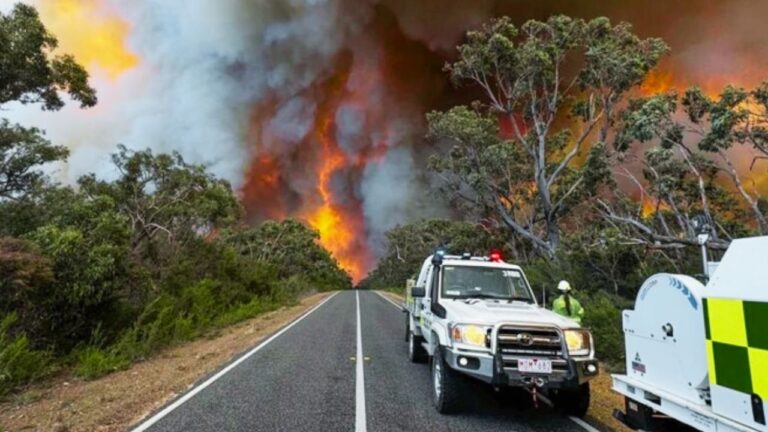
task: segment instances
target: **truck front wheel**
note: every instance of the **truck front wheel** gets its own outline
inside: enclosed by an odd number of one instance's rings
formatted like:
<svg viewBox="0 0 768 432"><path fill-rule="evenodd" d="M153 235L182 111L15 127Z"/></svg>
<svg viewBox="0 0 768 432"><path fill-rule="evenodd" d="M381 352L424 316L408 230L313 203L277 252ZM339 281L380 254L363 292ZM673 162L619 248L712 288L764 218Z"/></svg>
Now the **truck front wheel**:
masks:
<svg viewBox="0 0 768 432"><path fill-rule="evenodd" d="M408 355L411 362L416 363L423 363L427 361L428 355L422 344L424 341L423 337L415 335L412 333L410 333L408 339Z"/></svg>
<svg viewBox="0 0 768 432"><path fill-rule="evenodd" d="M581 418L585 416L589 408L590 402L590 387L589 383L584 383L573 389L559 389L552 399L556 408L564 412L565 414Z"/></svg>
<svg viewBox="0 0 768 432"><path fill-rule="evenodd" d="M461 387L461 376L447 365L443 358L440 347L437 347L433 356L431 369L433 388L433 398L434 404L438 412L442 414L450 414L455 413L460 410Z"/></svg>

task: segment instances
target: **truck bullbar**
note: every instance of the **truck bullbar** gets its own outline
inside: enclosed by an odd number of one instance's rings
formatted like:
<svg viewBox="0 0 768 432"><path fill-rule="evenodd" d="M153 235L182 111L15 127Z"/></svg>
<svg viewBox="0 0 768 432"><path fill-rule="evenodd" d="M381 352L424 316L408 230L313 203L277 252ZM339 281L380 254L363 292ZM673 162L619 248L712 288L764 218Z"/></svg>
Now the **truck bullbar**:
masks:
<svg viewBox="0 0 768 432"><path fill-rule="evenodd" d="M519 359L532 358L551 360L553 374L568 374L568 364L565 354L566 350L562 334L559 329L550 327L539 327L512 325L501 325L496 332L496 351L501 357L504 370L517 372Z"/></svg>

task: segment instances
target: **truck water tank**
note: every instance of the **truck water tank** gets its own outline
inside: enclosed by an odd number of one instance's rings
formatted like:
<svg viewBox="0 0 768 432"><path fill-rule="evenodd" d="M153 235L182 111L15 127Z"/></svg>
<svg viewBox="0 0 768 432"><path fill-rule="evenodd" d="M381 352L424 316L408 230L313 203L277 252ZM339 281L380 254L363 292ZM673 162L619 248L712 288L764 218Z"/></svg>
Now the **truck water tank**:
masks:
<svg viewBox="0 0 768 432"><path fill-rule="evenodd" d="M638 293L634 311L623 311L623 326L625 335L627 375L682 398L702 404L704 396L702 391L708 387L702 295L705 288L698 280L688 276L662 273L653 276L646 280Z"/></svg>

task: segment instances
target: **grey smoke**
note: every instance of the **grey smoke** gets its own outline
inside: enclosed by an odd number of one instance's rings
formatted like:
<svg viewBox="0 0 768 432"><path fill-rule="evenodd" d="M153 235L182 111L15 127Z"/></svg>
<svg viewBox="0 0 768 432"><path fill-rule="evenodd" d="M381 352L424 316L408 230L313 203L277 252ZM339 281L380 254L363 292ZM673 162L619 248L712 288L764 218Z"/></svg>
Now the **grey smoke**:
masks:
<svg viewBox="0 0 768 432"><path fill-rule="evenodd" d="M368 55L373 42L367 28L374 13L375 1L314 0L260 1L238 0L213 1L193 0L181 3L162 0L103 0L132 25L127 47L140 58L140 64L113 80L96 70L91 77L99 92L101 104L93 110L81 111L73 103L58 113L42 113L35 107L14 106L8 114L12 120L46 129L51 140L71 147L70 161L57 172L63 182L72 183L82 174L94 172L103 177L114 176L107 159L119 142L132 149L152 148L156 152L178 151L190 162L206 164L212 172L231 181L236 189L241 185L252 157L263 151L283 159L290 188L299 195L313 195L317 180L300 163L311 155L296 155L296 148L312 127L317 108L311 89L332 74L338 54L347 49L354 57L346 91L353 93L366 85L364 73L377 67L375 55ZM385 230L414 216L409 204L422 188L414 169L409 143L404 140L423 119L406 117L407 110L398 115L396 102L385 97L386 89L376 86L366 97L370 104L364 107L345 103L334 113L338 143L352 159L369 146L382 144L393 150L381 162L362 169L362 174L343 169L331 178L338 204L349 205L354 199L361 202L372 241L378 244ZM251 110L263 102L275 105L273 118L263 122L258 142L248 142ZM367 131L366 122L377 122L376 127ZM4 9L14 0L0 0Z"/></svg>
<svg viewBox="0 0 768 432"><path fill-rule="evenodd" d="M231 181L236 189L241 185L250 162L262 151L278 157L289 187L300 199L312 199L317 179L305 168L315 149L296 150L311 128L318 109L313 88L333 74L339 55L347 53L353 56L346 91L364 96L366 104L343 104L333 113L338 143L351 158L374 146L386 149L383 158L369 163L357 171L343 170L334 175L332 185L342 203L361 201L370 245L380 251L385 230L418 217L443 213L423 179L423 157L413 149L419 148L423 129L423 109L411 99L401 99L379 81L371 84L369 71L378 69L377 38L370 25L382 7L394 17L406 36L439 53L450 52L466 29L476 27L496 13L510 13L520 21L530 17L508 12L502 6L518 9L531 8L539 19L553 12L609 14L626 7L633 16L646 17L646 2L596 7L594 2L553 1L531 6L512 2L448 0L440 1L388 0L175 0L104 0L132 25L127 45L140 59L140 65L113 80L96 70L92 80L98 88L101 104L93 110L81 111L73 103L59 113L42 112L35 106L9 106L3 114L13 121L45 128L51 141L71 147L70 161L57 172L62 181L71 183L81 175L92 171L103 177L114 175L106 161L119 142L137 150L149 147L158 152L179 151L188 161L206 164L216 174ZM725 21L734 32L717 31L725 43L690 39L673 46L688 71L716 67L724 62L706 54L711 49L738 57L725 63L737 64L749 47L764 40L759 13L750 12L757 2L751 2L752 7L730 8ZM265 104L276 107L255 138L250 135L252 109ZM653 35L676 27L665 20L638 19L638 24L648 20ZM705 16L697 16L694 22L678 26L708 34ZM16 0L0 0L0 10L8 10ZM683 16L675 10L665 12L672 16ZM743 49L733 52L728 49L734 45ZM686 4L684 11L698 10ZM748 30L738 22L749 22ZM633 19L621 13L619 19Z"/></svg>

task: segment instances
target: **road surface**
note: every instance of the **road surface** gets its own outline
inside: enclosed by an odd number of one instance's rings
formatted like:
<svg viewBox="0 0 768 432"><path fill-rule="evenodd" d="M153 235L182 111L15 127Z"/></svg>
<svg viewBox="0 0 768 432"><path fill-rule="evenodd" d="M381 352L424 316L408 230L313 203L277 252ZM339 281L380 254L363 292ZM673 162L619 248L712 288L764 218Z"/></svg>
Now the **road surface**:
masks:
<svg viewBox="0 0 768 432"><path fill-rule="evenodd" d="M404 315L394 304L373 291L346 291L335 294L153 415L135 428L133 432L306 431L519 431L585 431L584 427L544 406L534 409L526 395L500 396L481 383L472 387L471 402L464 413L451 416L438 415L431 403L431 383L427 364L411 364L407 358L407 346L404 340Z"/></svg>

